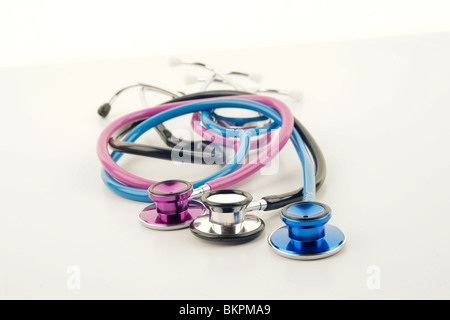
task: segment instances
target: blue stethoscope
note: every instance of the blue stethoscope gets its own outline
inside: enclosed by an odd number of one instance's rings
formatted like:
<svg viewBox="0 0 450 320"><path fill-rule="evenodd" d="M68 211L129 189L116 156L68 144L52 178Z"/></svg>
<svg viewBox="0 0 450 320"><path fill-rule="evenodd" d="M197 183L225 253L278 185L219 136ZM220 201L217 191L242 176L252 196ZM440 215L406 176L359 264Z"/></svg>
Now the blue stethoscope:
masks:
<svg viewBox="0 0 450 320"><path fill-rule="evenodd" d="M172 230L181 227L188 227L194 235L206 240L229 242L243 242L256 238L264 228L264 222L259 218L250 214L251 211L280 209L280 216L285 225L271 233L268 239L269 245L280 255L288 258L306 260L324 258L339 252L347 241L340 228L327 224L331 217L330 207L315 200L316 186L316 170L310 152L301 136L306 134L295 125L290 138L302 163L304 183L301 198L288 204L280 197L279 201L254 200L249 193L239 190L204 190L205 183L214 179L225 176L237 170L247 157L251 138L283 125L280 114L271 107L259 102L228 97L217 100L207 101L195 101L157 114L137 124L128 131L122 142L133 143L144 133L170 119L194 112L201 112L200 118L204 127L224 136L236 138L238 147L232 159L215 173L192 184L181 180L158 183L148 189L134 188L118 181L103 168L101 176L106 185L117 194L128 199L151 203L140 214L139 219L146 227L159 230ZM217 114L217 109L241 107L255 111L260 115L247 118L222 116ZM263 126L254 128L244 128L245 124L266 122L272 120ZM123 152L113 151L110 156L116 162L123 156ZM190 212L197 217L186 218ZM220 197L233 199L224 201ZM151 217L148 221L142 217Z"/></svg>

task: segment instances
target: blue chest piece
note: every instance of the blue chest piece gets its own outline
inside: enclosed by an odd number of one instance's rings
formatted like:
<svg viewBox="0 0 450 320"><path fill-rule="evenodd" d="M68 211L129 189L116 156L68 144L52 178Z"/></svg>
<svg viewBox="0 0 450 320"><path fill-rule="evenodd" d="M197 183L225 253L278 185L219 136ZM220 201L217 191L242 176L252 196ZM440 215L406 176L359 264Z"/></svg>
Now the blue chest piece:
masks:
<svg viewBox="0 0 450 320"><path fill-rule="evenodd" d="M286 225L273 232L268 239L270 245L275 251L279 255L289 258L303 260L310 260L324 258L334 254L340 251L345 243L345 235L339 228L327 224L331 217L331 209L326 205L318 202L310 201L304 201L291 204L283 208L280 214L281 218Z"/></svg>

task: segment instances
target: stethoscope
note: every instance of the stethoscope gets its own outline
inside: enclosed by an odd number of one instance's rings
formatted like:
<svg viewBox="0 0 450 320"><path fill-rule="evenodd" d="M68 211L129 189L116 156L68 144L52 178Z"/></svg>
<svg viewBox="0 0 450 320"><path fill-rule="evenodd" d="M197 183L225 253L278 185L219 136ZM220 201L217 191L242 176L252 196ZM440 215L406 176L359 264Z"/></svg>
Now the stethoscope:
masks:
<svg viewBox="0 0 450 320"><path fill-rule="evenodd" d="M296 259L317 259L331 255L341 250L345 242L345 236L338 228L328 224L332 210L326 205L315 201L315 191L323 183L325 176L325 163L323 155L314 139L298 120L294 119L288 107L282 102L274 98L251 94L244 91L205 91L196 94L177 96L169 102L155 107L133 112L114 121L104 130L99 139L97 151L103 166L102 177L107 186L120 195L130 199L152 203L139 213L139 219L146 227L159 230L171 230L189 227L193 234L203 239L226 242L245 242L257 237L264 229L263 219L248 213L256 210L267 211L282 208L280 214L285 226L273 232L268 239L270 245L279 255ZM221 139L238 140L236 151L232 159L213 175L192 183L182 180L173 180L158 182L144 179L128 173L116 163L124 153L128 153L155 156L155 148L134 143L142 134L152 128L161 126L165 121L189 113L195 113L210 134L208 141ZM288 140L292 141L302 163L304 180L303 188L281 195L267 196L255 201L247 191L225 189L249 177L260 169L282 149ZM277 149L270 142L256 163L244 163L251 144L251 138L260 136L275 128L279 130L277 137ZM223 117L215 112L221 108L240 108L256 111L259 115L251 119ZM265 121L263 126L237 129L241 124ZM220 73L214 72L214 78L229 82ZM107 147L117 150L110 154ZM197 155L190 153L191 160ZM167 158L168 148L163 152Z"/></svg>

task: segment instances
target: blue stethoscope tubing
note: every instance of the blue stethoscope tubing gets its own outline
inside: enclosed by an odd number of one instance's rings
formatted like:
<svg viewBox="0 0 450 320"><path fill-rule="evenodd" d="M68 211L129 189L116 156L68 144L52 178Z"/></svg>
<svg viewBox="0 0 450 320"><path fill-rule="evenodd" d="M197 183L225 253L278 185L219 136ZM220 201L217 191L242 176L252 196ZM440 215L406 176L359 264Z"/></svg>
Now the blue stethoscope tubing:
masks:
<svg viewBox="0 0 450 320"><path fill-rule="evenodd" d="M268 117L274 117L279 116L278 112L273 109L255 101L240 99L224 99L221 101L198 101L164 111L149 118L133 128L123 140L127 142L134 142L144 133L154 127L170 119L190 113L205 110L212 108L245 108L253 110L265 110ZM193 183L194 188L198 187L215 178L224 176L238 169L245 160L248 153L250 140L252 135L251 131L228 129L226 134L231 137L238 137L240 141L239 146L233 158L227 164L214 174ZM147 189L134 188L126 185L116 180L103 168L101 174L102 179L107 186L118 195L133 200L145 202L152 202L148 195ZM112 159L116 162L122 157L123 153L115 151L111 155Z"/></svg>
<svg viewBox="0 0 450 320"><path fill-rule="evenodd" d="M162 112L151 117L141 123L131 130L123 140L127 142L135 142L142 134L161 123L175 117L194 112L202 111L202 120L210 130L217 130L225 134L230 137L238 137L240 141L238 150L232 160L214 174L198 181L193 184L194 188L198 187L211 180L228 174L238 169L243 162L248 152L249 144L250 134L244 130L255 130L253 129L227 129L217 124L211 120L211 116L210 109L229 108L245 108L259 112L271 118L277 126L282 126L281 117L279 113L270 107L258 102L249 100L230 98L222 98L217 100L203 101L197 101ZM304 200L313 200L315 197L315 185L314 166L310 155L305 145L298 132L294 130L291 135L291 139L302 163L304 180ZM103 168L101 173L102 179L109 188L120 196L133 200L145 202L152 202L148 195L147 189L134 188L121 183L115 179ZM114 161L118 161L123 154L115 150L111 155Z"/></svg>
<svg viewBox="0 0 450 320"><path fill-rule="evenodd" d="M312 159L310 155L305 144L298 131L294 128L291 136L291 140L298 155L300 159L302 164L304 181L304 186L303 201L311 201L315 199L316 190L315 177L315 167ZM208 111L201 112L201 120L203 124L207 129L212 130L225 134L227 129L212 120L212 113ZM280 124L281 119L278 115L278 118L272 118L276 124ZM235 119L235 122L243 118L227 118L230 119ZM256 130L254 129L242 129L245 130Z"/></svg>

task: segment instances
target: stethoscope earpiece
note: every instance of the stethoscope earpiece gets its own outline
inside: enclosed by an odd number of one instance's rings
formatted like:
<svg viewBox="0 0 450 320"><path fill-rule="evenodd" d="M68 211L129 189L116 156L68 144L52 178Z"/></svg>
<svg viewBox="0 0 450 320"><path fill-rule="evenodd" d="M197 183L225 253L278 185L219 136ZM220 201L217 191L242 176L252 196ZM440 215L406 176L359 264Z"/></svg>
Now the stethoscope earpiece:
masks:
<svg viewBox="0 0 450 320"><path fill-rule="evenodd" d="M246 214L246 209L253 199L251 195L247 192L238 190L225 190L217 190L208 192L202 195L202 203L207 207L208 215L203 216L196 219L191 223L190 228L191 232L198 237L206 240L224 242L240 243L249 241L259 236L264 229L264 223L262 219L253 215Z"/></svg>
<svg viewBox="0 0 450 320"><path fill-rule="evenodd" d="M288 205L281 210L281 218L286 225L273 232L268 239L270 246L274 249L277 254L287 258L302 260L313 260L327 257L337 253L342 249L346 241L344 233L338 228L327 223L331 217L331 209L326 205L318 202L310 201L303 201Z"/></svg>
<svg viewBox="0 0 450 320"><path fill-rule="evenodd" d="M142 210L139 215L139 221L146 227L158 230L173 230L185 228L195 219L205 214L206 210L205 206L200 202L190 198L193 192L193 187L190 182L182 180L166 180L152 185L148 190L149 196L154 202Z"/></svg>

